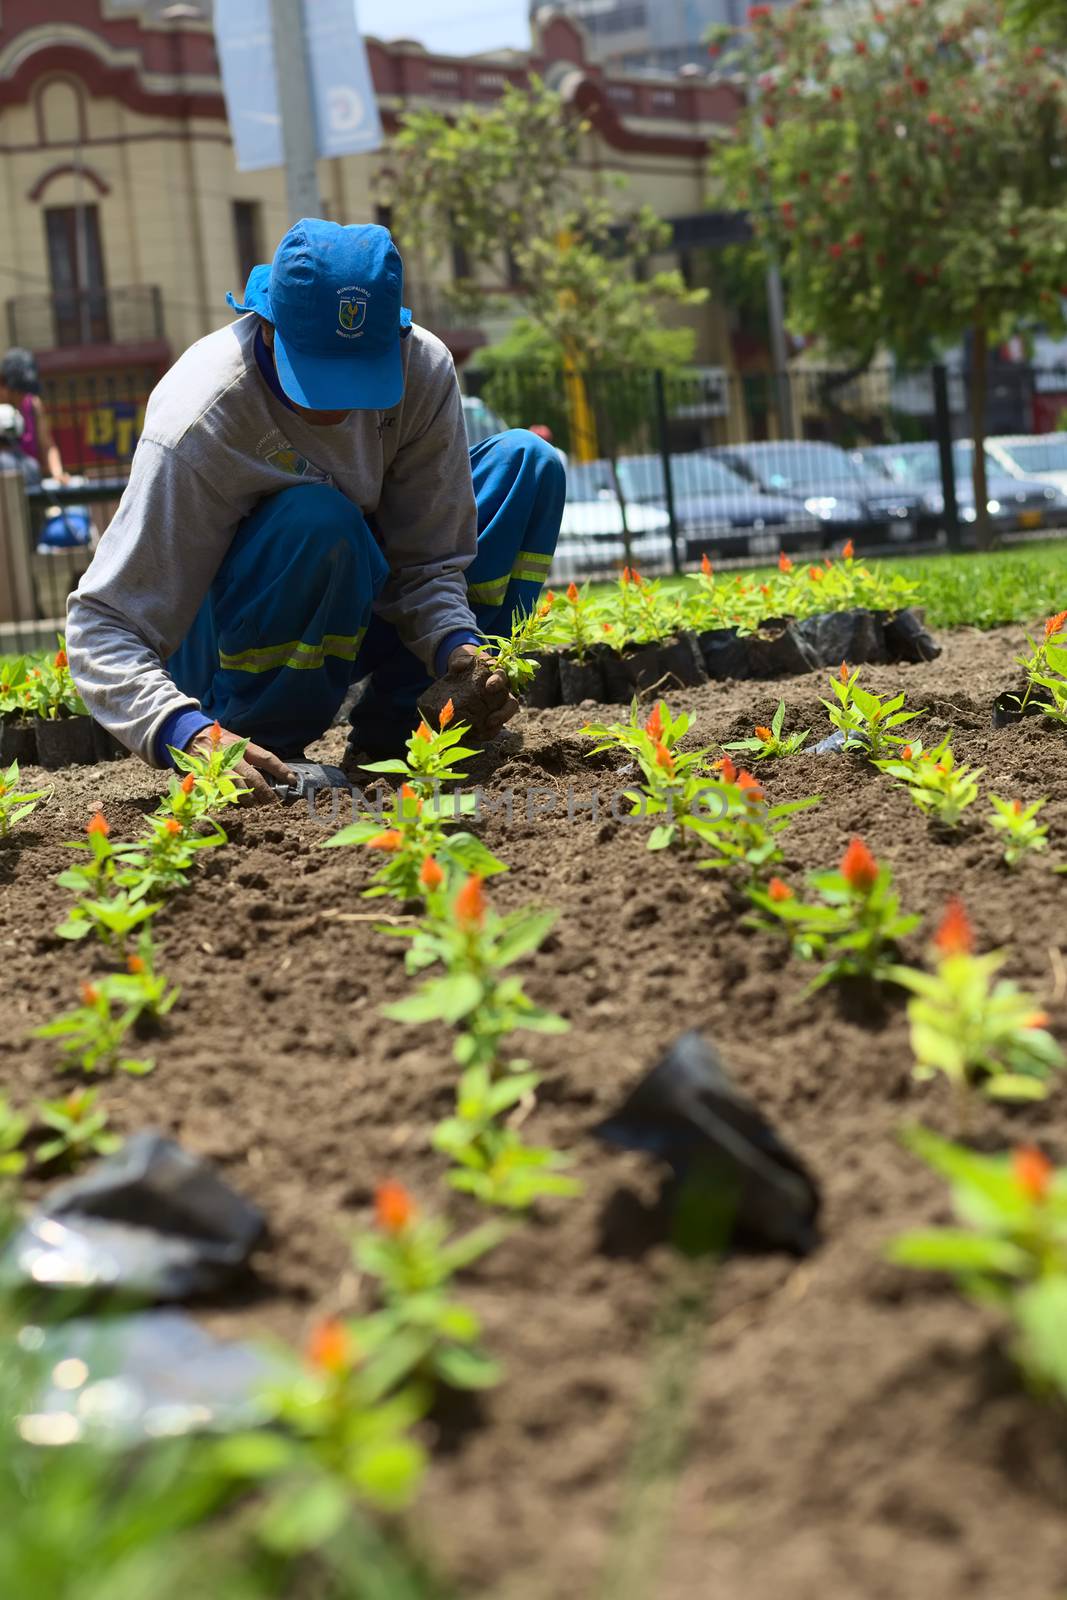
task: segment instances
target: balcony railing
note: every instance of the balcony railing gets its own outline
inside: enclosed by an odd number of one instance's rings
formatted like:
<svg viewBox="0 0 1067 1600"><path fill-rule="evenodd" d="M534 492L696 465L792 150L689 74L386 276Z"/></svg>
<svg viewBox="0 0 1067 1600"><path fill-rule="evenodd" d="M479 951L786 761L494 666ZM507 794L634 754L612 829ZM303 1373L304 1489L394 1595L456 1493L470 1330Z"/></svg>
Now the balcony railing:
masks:
<svg viewBox="0 0 1067 1600"><path fill-rule="evenodd" d="M8 343L38 351L104 344L134 344L161 340L165 337L160 289L153 285L135 285L124 287L63 292L50 295L22 295L7 300Z"/></svg>

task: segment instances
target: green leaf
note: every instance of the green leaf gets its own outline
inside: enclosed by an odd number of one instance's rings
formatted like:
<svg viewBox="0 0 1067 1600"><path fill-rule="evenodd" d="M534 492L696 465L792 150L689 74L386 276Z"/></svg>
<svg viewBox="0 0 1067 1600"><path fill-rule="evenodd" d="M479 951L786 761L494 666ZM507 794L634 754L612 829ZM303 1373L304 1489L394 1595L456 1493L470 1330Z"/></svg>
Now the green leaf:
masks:
<svg viewBox="0 0 1067 1600"><path fill-rule="evenodd" d="M402 1510L415 1498L426 1467L425 1451L413 1439L396 1437L365 1445L350 1466L351 1481L362 1497L383 1511Z"/></svg>
<svg viewBox="0 0 1067 1600"><path fill-rule="evenodd" d="M446 1345L437 1350L435 1360L435 1367L438 1377L452 1388L463 1390L476 1390L492 1388L500 1382L503 1374L501 1366L480 1352L458 1345Z"/></svg>
<svg viewBox="0 0 1067 1600"><path fill-rule="evenodd" d="M289 1488L271 1500L268 1512L259 1522L259 1536L268 1548L280 1554L293 1555L321 1547L341 1528L352 1513L351 1496L340 1481L323 1476L310 1483Z"/></svg>
<svg viewBox="0 0 1067 1600"><path fill-rule="evenodd" d="M512 964L523 956L538 949L557 921L558 913L553 911L523 913L509 921L502 935L495 943L496 961L499 966L505 967Z"/></svg>
<svg viewBox="0 0 1067 1600"><path fill-rule="evenodd" d="M1008 1241L965 1231L945 1228L911 1232L892 1241L887 1250L888 1258L896 1264L929 1270L964 1274L979 1272L1022 1278L1028 1274L1032 1263L1026 1253Z"/></svg>
<svg viewBox="0 0 1067 1600"><path fill-rule="evenodd" d="M483 988L481 982L471 974L461 973L431 980L406 1000L382 1007L382 1015L392 1020L417 1023L441 1020L450 1023L458 1022L482 1002Z"/></svg>

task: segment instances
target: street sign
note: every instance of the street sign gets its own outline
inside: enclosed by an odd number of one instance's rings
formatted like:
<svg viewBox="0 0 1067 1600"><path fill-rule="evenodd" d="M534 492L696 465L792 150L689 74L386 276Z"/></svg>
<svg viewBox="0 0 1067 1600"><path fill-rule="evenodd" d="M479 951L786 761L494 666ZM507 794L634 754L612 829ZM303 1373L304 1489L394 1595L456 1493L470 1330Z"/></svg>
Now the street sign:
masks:
<svg viewBox="0 0 1067 1600"><path fill-rule="evenodd" d="M358 24L356 0L313 0L304 7L306 44L312 99L315 112L317 153L323 158L379 149L384 139L366 51ZM285 165L270 0L215 0L215 34L238 170L249 171ZM297 70L303 53L288 41L281 41L283 70Z"/></svg>

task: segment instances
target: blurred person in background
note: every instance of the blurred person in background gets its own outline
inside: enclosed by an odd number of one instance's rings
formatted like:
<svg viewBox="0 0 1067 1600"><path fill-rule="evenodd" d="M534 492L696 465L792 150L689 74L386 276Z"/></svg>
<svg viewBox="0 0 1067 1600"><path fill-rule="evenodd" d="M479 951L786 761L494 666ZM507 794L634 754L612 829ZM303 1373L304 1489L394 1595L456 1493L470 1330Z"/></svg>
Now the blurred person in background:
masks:
<svg viewBox="0 0 1067 1600"><path fill-rule="evenodd" d="M557 456L566 471L569 465L569 460L566 452L554 445L554 438L551 428L544 424L536 423L528 425L528 431L540 438L553 447Z"/></svg>
<svg viewBox="0 0 1067 1600"><path fill-rule="evenodd" d="M40 384L36 359L29 350L12 346L0 362L0 402L14 407L22 415L24 426L21 447L25 454L38 462L45 476L62 484L70 482L53 434L47 412L39 393Z"/></svg>

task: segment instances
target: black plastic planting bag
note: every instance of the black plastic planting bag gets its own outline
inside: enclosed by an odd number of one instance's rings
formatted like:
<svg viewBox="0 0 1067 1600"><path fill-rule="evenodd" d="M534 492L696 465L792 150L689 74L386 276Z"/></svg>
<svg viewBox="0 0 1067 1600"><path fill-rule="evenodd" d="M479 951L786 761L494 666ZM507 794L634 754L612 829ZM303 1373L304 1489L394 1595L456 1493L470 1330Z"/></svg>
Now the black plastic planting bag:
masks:
<svg viewBox="0 0 1067 1600"><path fill-rule="evenodd" d="M227 1186L209 1164L160 1135L144 1131L131 1137L118 1153L50 1193L13 1238L3 1258L2 1275L8 1282L71 1291L119 1291L141 1299L171 1300L219 1289L240 1272L267 1231L262 1213Z"/></svg>
<svg viewBox="0 0 1067 1600"><path fill-rule="evenodd" d="M39 765L49 770L57 770L72 765L93 764L97 759L92 720L87 715L52 719L40 718L36 724L37 761Z"/></svg>
<svg viewBox="0 0 1067 1600"><path fill-rule="evenodd" d="M820 663L811 647L803 638L794 625L784 619L776 618L762 623L758 632L745 639L749 661L749 676L756 679L767 679L806 673L818 667Z"/></svg>
<svg viewBox="0 0 1067 1600"><path fill-rule="evenodd" d="M860 608L846 611L818 614L794 624L795 630L813 652L820 665L836 665L843 661L853 665L863 663L885 663L889 657L882 620L869 611Z"/></svg>
<svg viewBox="0 0 1067 1600"><path fill-rule="evenodd" d="M33 765L37 763L37 738L35 721L21 721L13 719L0 720L0 762L7 766L16 761L22 766Z"/></svg>
<svg viewBox="0 0 1067 1600"><path fill-rule="evenodd" d="M684 633L675 637L649 644L632 653L629 658L633 668L635 685L639 692L655 691L665 693L678 688L695 686L707 680L707 670L693 634Z"/></svg>
<svg viewBox="0 0 1067 1600"><path fill-rule="evenodd" d="M586 699L605 704L605 691L601 658L591 653L583 662L564 655L560 660L560 685L562 703L576 706Z"/></svg>
<svg viewBox="0 0 1067 1600"><path fill-rule="evenodd" d="M748 679L751 675L747 639L739 638L736 628L710 629L698 635L696 641L701 653L708 677L716 681Z"/></svg>
<svg viewBox="0 0 1067 1600"><path fill-rule="evenodd" d="M870 749L870 742L866 735L858 731L854 731L850 734L841 729L835 729L832 733L817 744L812 753L822 755L847 753L852 754L860 754Z"/></svg>
<svg viewBox="0 0 1067 1600"><path fill-rule="evenodd" d="M658 1065L633 1089L617 1112L592 1130L604 1142L647 1153L667 1162L683 1185L695 1182L710 1194L717 1193L732 1205L735 1241L805 1254L817 1245L818 1188L802 1162L784 1143L756 1107L733 1086L713 1046L698 1033L690 1031L678 1038Z"/></svg>
<svg viewBox="0 0 1067 1600"><path fill-rule="evenodd" d="M551 708L559 705L561 700L560 673L560 654L554 650L532 654L530 659L537 662L537 671L524 694L528 706L535 708Z"/></svg>
<svg viewBox="0 0 1067 1600"><path fill-rule="evenodd" d="M145 1441L205 1432L225 1433L256 1427L272 1420L271 1386L280 1386L288 1372L284 1359L250 1344L215 1340L183 1312L152 1311L114 1318L70 1320L51 1329L25 1329L21 1341L40 1364L41 1386L18 1421L19 1434L29 1443L47 1445L87 1442L102 1447L129 1448Z"/></svg>
<svg viewBox="0 0 1067 1600"><path fill-rule="evenodd" d="M887 617L884 623L885 638L890 659L917 663L931 661L938 658L942 652L942 648L926 627L923 613L915 610L905 609Z"/></svg>

